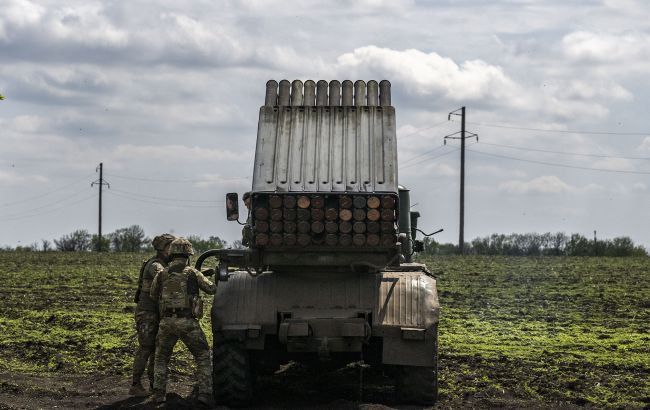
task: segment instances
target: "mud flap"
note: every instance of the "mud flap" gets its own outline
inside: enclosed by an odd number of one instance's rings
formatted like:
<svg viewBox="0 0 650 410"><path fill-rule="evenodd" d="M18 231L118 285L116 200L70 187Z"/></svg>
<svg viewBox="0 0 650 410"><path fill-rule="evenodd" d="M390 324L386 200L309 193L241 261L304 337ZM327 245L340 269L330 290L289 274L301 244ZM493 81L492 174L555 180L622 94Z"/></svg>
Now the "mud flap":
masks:
<svg viewBox="0 0 650 410"><path fill-rule="evenodd" d="M411 366L431 367L436 365L437 341L437 326L433 326L425 331L424 329L416 331L412 329L399 329L401 328L388 329L385 331L383 341L382 362L385 364Z"/></svg>

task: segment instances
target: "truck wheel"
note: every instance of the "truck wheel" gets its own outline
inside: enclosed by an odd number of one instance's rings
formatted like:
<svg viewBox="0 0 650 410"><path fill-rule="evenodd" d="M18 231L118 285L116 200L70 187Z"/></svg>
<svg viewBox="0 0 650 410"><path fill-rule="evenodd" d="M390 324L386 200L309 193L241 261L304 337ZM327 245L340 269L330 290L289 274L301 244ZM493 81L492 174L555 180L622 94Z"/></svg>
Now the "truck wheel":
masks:
<svg viewBox="0 0 650 410"><path fill-rule="evenodd" d="M413 403L423 405L433 405L437 400L438 393L437 382L437 372L433 367L402 366L399 370L396 380L396 391L398 399L401 403Z"/></svg>
<svg viewBox="0 0 650 410"><path fill-rule="evenodd" d="M213 358L213 388L215 400L219 403L225 404L232 407L240 407L247 406L251 401L253 390L253 379L251 369L249 354L239 341L226 340L221 336L215 335L214 339Z"/></svg>
<svg viewBox="0 0 650 410"><path fill-rule="evenodd" d="M435 329L434 346L434 367L406 366L399 366L397 370L395 387L398 400L403 403L413 403L423 405L433 405L437 401L438 395L438 354L437 329Z"/></svg>

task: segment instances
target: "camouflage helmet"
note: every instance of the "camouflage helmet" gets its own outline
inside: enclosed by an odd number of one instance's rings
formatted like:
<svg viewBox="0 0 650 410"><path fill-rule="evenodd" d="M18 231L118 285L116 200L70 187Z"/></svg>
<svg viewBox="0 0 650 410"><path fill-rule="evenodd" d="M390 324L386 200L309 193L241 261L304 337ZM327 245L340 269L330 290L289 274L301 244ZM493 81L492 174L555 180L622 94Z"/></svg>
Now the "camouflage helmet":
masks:
<svg viewBox="0 0 650 410"><path fill-rule="evenodd" d="M178 255L176 254L185 255L194 255L194 251L191 242L185 238L180 237L173 240L171 244L170 251L170 255Z"/></svg>
<svg viewBox="0 0 650 410"><path fill-rule="evenodd" d="M152 244L155 250L162 251L167 245L173 241L176 237L170 234L166 233L166 234L159 235L157 236L152 240Z"/></svg>

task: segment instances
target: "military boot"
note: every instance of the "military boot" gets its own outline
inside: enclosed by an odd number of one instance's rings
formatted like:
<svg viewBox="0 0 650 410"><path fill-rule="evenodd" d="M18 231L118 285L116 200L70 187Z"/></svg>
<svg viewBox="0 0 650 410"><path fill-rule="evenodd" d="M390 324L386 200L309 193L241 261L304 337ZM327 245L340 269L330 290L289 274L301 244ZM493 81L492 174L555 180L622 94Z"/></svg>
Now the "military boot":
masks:
<svg viewBox="0 0 650 410"><path fill-rule="evenodd" d="M132 396L140 397L144 397L149 396L149 394L142 385L142 384L138 382L138 383L132 385L129 390L128 394Z"/></svg>
<svg viewBox="0 0 650 410"><path fill-rule="evenodd" d="M165 403L166 399L166 395L165 392L157 390L156 389L153 393L153 402L156 404L161 404Z"/></svg>
<svg viewBox="0 0 650 410"><path fill-rule="evenodd" d="M199 388L198 384L194 384L191 392L187 398L187 399L191 401L193 400L197 400L199 395Z"/></svg>
<svg viewBox="0 0 650 410"><path fill-rule="evenodd" d="M215 403L212 395L210 394L203 393L198 395L197 401L204 406L208 408L211 408L215 406Z"/></svg>

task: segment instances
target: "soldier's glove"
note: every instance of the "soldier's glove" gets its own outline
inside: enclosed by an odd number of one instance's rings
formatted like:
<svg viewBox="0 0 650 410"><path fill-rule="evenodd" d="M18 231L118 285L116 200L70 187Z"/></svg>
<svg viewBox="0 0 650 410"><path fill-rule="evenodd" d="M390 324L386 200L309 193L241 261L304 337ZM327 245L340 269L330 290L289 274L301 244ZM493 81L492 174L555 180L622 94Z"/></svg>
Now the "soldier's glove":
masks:
<svg viewBox="0 0 650 410"><path fill-rule="evenodd" d="M213 276L215 273L215 269L211 268L207 269L205 269L200 272L205 276Z"/></svg>

